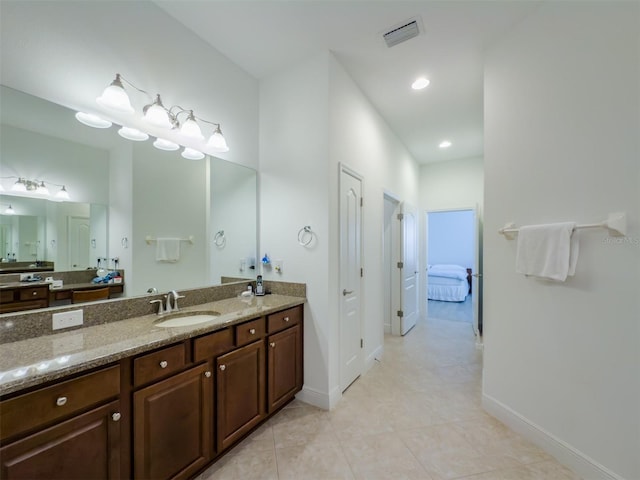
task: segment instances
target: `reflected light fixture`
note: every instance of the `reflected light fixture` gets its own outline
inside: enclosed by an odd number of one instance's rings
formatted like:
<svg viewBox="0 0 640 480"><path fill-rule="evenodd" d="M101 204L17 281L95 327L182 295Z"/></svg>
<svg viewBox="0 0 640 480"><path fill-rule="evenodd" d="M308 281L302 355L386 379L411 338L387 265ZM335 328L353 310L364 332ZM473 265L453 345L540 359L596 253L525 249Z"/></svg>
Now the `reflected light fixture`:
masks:
<svg viewBox="0 0 640 480"><path fill-rule="evenodd" d="M199 151L189 147L185 147L181 155L183 158L191 160L200 160L204 158L206 156L201 152Z"/></svg>
<svg viewBox="0 0 640 480"><path fill-rule="evenodd" d="M416 90L420 90L426 88L430 83L430 81L425 77L418 77L412 84L412 89Z"/></svg>
<svg viewBox="0 0 640 480"><path fill-rule="evenodd" d="M77 112L75 116L77 120L86 125L95 128L109 128L112 126L112 122L106 120L94 114L82 112Z"/></svg>
<svg viewBox="0 0 640 480"><path fill-rule="evenodd" d="M10 203L7 209L6 209L4 213L8 215L13 215L15 214L15 210L13 209L11 204Z"/></svg>
<svg viewBox="0 0 640 480"><path fill-rule="evenodd" d="M444 149L448 148L452 145L451 141L447 140L443 140L439 145L439 148Z"/></svg>
<svg viewBox="0 0 640 480"><path fill-rule="evenodd" d="M131 114L135 112L124 84L149 97L150 102L142 108L142 118L148 125L170 131L172 141L157 135L153 145L158 149L170 151L178 150L180 146L184 147L182 156L189 159L202 159L205 155L201 151L187 146L193 140L204 141L205 137L201 129L201 124L205 123L214 126L213 133L206 142L205 147L215 152L228 152L229 148L221 130L221 125L204 119L195 115L193 110L184 108L177 104L167 109L163 104L160 94L156 94L154 98L147 92L134 85L120 74L116 74L115 78L96 101L103 108L117 112ZM109 128L113 123L94 114L78 112L75 117L83 124L97 128ZM118 131L119 135L132 141L143 141L149 138L148 133L130 127L122 126ZM187 116L182 120L178 119L183 114ZM185 141L179 140L181 136Z"/></svg>
<svg viewBox="0 0 640 480"><path fill-rule="evenodd" d="M26 179L22 177L10 176L1 178L17 179L11 188L11 192L27 196L33 195L44 196L51 196L50 190L47 184L56 186L62 188L54 196L55 199L62 200L69 200L70 198L68 193L64 185L57 184L43 180L36 179L32 180Z"/></svg>
<svg viewBox="0 0 640 480"><path fill-rule="evenodd" d="M123 126L118 130L118 134L122 137L134 141L146 141L149 137L149 135L137 129L129 127Z"/></svg>
<svg viewBox="0 0 640 480"><path fill-rule="evenodd" d="M61 200L69 200L70 198L65 186L63 185L61 189L61 190L56 193L55 197Z"/></svg>

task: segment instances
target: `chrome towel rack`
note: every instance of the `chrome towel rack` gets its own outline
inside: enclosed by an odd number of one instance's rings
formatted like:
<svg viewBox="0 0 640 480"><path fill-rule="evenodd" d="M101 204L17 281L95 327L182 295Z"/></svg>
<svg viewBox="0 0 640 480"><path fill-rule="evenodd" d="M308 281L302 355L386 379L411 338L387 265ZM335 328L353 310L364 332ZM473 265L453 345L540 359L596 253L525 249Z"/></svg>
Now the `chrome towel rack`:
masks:
<svg viewBox="0 0 640 480"><path fill-rule="evenodd" d="M214 236L214 241L213 239L214 244L218 247L223 247L226 243L226 239L224 230L219 230Z"/></svg>
<svg viewBox="0 0 640 480"><path fill-rule="evenodd" d="M180 238L178 239L182 242L187 242L191 244L195 243L194 242L194 236L190 236L186 238ZM151 237L152 236L147 236L146 235L145 240L147 244L150 244L157 241L157 238Z"/></svg>
<svg viewBox="0 0 640 480"><path fill-rule="evenodd" d="M299 230L298 235L298 243L301 245L306 247L310 245L313 240L315 235L310 226L305 226Z"/></svg>
<svg viewBox="0 0 640 480"><path fill-rule="evenodd" d="M608 217L605 221L598 223L576 225L575 229L587 229L602 228L607 229L610 236L621 237L626 236L627 228L627 217L625 212L618 212L614 213L610 213ZM509 223L497 231L508 239L513 239L518 234L519 230L513 223Z"/></svg>

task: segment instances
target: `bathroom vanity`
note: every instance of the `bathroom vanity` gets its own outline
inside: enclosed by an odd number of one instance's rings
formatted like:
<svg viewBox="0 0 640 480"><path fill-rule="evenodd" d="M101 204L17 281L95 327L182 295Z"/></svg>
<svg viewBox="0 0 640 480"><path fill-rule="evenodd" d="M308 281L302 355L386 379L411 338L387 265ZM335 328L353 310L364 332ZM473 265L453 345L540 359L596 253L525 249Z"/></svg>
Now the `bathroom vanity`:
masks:
<svg viewBox="0 0 640 480"><path fill-rule="evenodd" d="M236 297L188 307L186 311L215 311L219 313L215 320L190 326L163 328L157 326L159 317L154 314L3 344L0 409L0 477L5 478L138 478L190 478L215 461L251 431L290 401L303 385L303 297L275 294L246 300Z"/></svg>

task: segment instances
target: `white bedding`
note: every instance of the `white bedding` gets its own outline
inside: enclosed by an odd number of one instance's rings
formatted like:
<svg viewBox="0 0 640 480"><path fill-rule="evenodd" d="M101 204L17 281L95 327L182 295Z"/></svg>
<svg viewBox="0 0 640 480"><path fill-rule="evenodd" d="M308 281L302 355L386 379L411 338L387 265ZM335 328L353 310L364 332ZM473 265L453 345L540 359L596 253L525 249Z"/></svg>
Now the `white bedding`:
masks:
<svg viewBox="0 0 640 480"><path fill-rule="evenodd" d="M467 278L467 272L465 268L457 265L434 265L428 267L428 299L434 300L460 302L465 300L469 290L469 286Z"/></svg>

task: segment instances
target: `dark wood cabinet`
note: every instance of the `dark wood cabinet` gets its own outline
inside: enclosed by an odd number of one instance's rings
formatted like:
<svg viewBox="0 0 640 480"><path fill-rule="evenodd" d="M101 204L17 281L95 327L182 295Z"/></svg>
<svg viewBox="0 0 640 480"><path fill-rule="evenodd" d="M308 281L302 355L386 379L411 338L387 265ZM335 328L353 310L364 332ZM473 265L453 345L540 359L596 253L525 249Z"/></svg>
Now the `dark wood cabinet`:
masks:
<svg viewBox="0 0 640 480"><path fill-rule="evenodd" d="M38 286L32 286L9 288L4 288L0 289L0 313L16 312L38 308L45 308L49 306L49 289L48 285L42 285Z"/></svg>
<svg viewBox="0 0 640 480"><path fill-rule="evenodd" d="M265 418L265 351L264 340L260 340L221 356L216 359L216 379L217 407L216 411L217 429L217 446L219 451L225 450L234 443Z"/></svg>
<svg viewBox="0 0 640 480"><path fill-rule="evenodd" d="M1 472L0 477L7 480L20 479L75 479L79 480L94 479L120 479L120 438L121 432L120 423L119 402L115 401L45 429L0 448Z"/></svg>
<svg viewBox="0 0 640 480"><path fill-rule="evenodd" d="M213 425L212 420L213 393L211 364L207 363L190 369L137 391L133 395L134 421L133 425L134 479L166 479L189 478L210 461Z"/></svg>
<svg viewBox="0 0 640 480"><path fill-rule="evenodd" d="M301 330L299 325L295 325L268 337L268 356L267 360L268 368L268 413L273 412L288 402L302 387L302 345Z"/></svg>

